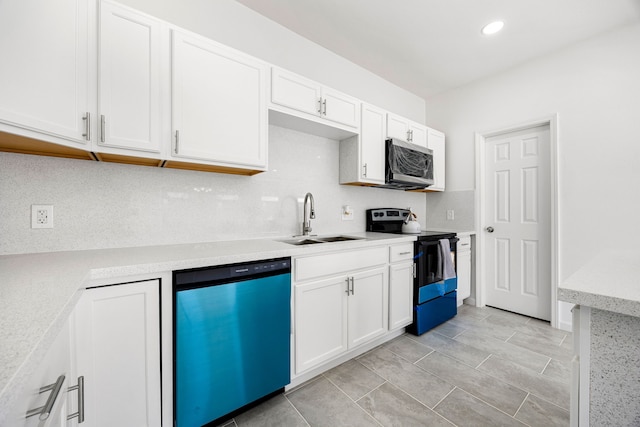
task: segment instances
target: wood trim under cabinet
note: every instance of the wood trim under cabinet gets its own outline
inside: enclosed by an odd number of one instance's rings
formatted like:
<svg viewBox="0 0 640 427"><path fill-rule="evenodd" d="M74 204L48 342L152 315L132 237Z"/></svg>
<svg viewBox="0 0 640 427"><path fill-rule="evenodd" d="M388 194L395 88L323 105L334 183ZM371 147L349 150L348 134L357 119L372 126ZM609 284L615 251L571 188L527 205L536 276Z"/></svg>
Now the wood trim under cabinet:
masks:
<svg viewBox="0 0 640 427"><path fill-rule="evenodd" d="M245 169L231 167L225 166L202 164L186 162L181 162L168 160L163 163L162 167L167 168L211 172L249 176L264 172L263 170Z"/></svg>
<svg viewBox="0 0 640 427"><path fill-rule="evenodd" d="M69 158L96 161L95 157L89 151L34 139L23 136L8 133L4 132L0 132L0 151L6 152L35 155Z"/></svg>

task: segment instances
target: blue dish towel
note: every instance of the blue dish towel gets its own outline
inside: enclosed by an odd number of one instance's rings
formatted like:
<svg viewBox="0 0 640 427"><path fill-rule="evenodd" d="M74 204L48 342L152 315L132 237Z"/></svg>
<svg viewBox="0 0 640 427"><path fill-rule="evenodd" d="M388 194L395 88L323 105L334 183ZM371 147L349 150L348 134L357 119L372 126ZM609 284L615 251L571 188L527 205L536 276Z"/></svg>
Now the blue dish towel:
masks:
<svg viewBox="0 0 640 427"><path fill-rule="evenodd" d="M456 274L452 259L451 252L450 243L448 239L440 239L439 243L441 258L443 260L442 265L443 280L451 279L456 277Z"/></svg>

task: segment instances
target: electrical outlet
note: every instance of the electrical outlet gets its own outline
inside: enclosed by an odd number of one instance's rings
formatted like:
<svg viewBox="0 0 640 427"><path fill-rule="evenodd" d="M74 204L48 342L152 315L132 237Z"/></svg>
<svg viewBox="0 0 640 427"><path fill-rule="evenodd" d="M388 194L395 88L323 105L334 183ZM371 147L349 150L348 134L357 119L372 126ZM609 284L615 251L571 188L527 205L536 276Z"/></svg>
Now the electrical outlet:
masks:
<svg viewBox="0 0 640 427"><path fill-rule="evenodd" d="M447 217L447 220L454 220L455 216L454 215L454 210L452 209L448 209L446 213Z"/></svg>
<svg viewBox="0 0 640 427"><path fill-rule="evenodd" d="M354 218L353 209L348 205L346 205L342 207L341 219L344 221L351 220L355 219Z"/></svg>
<svg viewBox="0 0 640 427"><path fill-rule="evenodd" d="M31 229L42 228L53 228L53 205L31 205Z"/></svg>

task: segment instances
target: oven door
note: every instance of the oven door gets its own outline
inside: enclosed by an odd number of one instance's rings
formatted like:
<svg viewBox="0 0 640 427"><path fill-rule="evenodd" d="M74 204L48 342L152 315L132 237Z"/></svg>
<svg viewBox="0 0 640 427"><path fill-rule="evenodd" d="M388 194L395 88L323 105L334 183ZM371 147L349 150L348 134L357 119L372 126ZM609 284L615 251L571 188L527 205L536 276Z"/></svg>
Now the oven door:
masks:
<svg viewBox="0 0 640 427"><path fill-rule="evenodd" d="M417 241L415 245L416 270L415 287L414 296L418 304L443 295L456 289L457 285L457 280L444 280L443 261L440 249L439 240L427 240L425 241ZM459 238L450 238L449 241L451 250L450 254L454 268L457 272L456 257L456 243Z"/></svg>

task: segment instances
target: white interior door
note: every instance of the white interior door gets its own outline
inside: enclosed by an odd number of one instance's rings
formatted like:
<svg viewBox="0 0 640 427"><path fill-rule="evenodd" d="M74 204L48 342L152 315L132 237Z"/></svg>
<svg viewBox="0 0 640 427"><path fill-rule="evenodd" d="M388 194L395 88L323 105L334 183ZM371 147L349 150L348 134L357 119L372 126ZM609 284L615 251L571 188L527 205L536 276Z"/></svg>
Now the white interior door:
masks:
<svg viewBox="0 0 640 427"><path fill-rule="evenodd" d="M503 309L550 321L551 313L551 286L550 171L549 125L545 125L487 138L485 146L485 185L486 193L484 219L484 246L483 251L486 276L486 304Z"/></svg>

